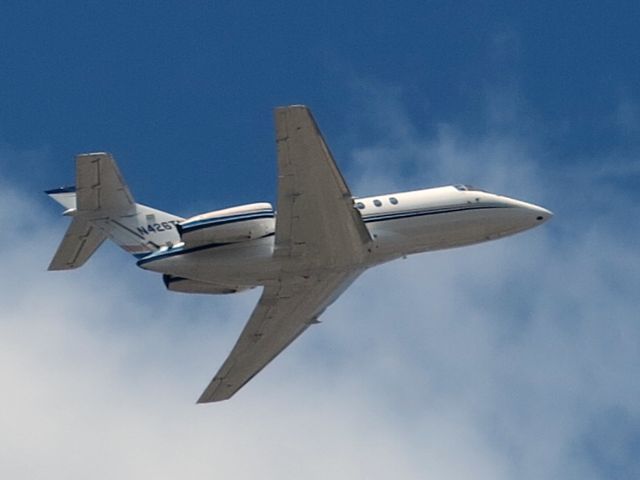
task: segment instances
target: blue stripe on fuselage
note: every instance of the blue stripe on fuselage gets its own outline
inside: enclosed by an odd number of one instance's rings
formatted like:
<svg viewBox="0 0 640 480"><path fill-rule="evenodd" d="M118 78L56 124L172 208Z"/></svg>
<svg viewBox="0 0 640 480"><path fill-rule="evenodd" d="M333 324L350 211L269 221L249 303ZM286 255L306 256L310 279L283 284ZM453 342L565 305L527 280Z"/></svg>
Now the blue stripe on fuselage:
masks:
<svg viewBox="0 0 640 480"><path fill-rule="evenodd" d="M274 213L272 209L268 209L261 212L253 212L242 214L225 216L225 217L210 218L190 223L180 224L179 229L180 233L189 232L211 227L216 226L250 220L266 218L274 218Z"/></svg>
<svg viewBox="0 0 640 480"><path fill-rule="evenodd" d="M502 208L512 208L508 205L496 204L485 204L481 205L458 205L426 209L410 210L377 214L362 215L362 218L365 223L369 223L422 216L442 214L474 210Z"/></svg>
<svg viewBox="0 0 640 480"><path fill-rule="evenodd" d="M240 243L242 242L222 242L218 243L212 243L189 248L181 247L177 247L167 250L161 252L157 251L144 257L137 262L137 265L140 266L155 260L168 258L173 256L196 252L199 251L209 249ZM275 233L270 233L258 238L260 239L269 237L275 235Z"/></svg>

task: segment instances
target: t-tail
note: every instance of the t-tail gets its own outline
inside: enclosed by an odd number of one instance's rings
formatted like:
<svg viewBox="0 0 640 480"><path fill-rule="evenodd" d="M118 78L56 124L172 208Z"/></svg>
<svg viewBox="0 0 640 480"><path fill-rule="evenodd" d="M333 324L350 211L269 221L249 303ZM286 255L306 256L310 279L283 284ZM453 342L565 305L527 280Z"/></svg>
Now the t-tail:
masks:
<svg viewBox="0 0 640 480"><path fill-rule="evenodd" d="M109 153L90 153L76 156L76 185L44 192L65 208L64 214L71 217L72 221L54 257L49 266L49 270L65 270L81 267L108 237L126 251L141 258L163 247L170 246L180 242L180 237L176 225L185 219L180 217L136 203L123 179L115 161Z"/></svg>

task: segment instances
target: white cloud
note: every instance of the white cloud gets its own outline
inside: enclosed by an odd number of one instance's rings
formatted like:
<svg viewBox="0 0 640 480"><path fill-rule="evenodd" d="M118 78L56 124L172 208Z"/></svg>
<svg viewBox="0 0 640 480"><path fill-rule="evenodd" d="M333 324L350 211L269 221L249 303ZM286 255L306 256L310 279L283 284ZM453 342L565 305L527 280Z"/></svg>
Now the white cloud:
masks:
<svg viewBox="0 0 640 480"><path fill-rule="evenodd" d="M468 181L564 211L564 215L538 230L492 244L414 257L366 273L324 317L324 324L313 328L229 402L198 407L193 403L230 348L257 297L257 291L230 297L183 296L164 292L159 277L138 270L119 252L106 248L78 272L50 273L44 270L66 225L51 214L32 216L44 206L22 191L0 188L0 219L5 229L5 275L0 277L4 305L0 318L0 475L4 478L182 478L186 477L369 478L604 478L617 464L633 475L640 468L624 450L610 448L638 437L640 383L636 379L640 330L637 319L640 255L628 236L639 234L635 222L630 232L611 230L612 222L586 223L578 201L556 205L562 185L536 161L541 148L534 140L503 132L472 138L450 126L440 126L432 136L422 134L407 120L400 105L390 103L392 114L377 119L392 118L399 131L353 153L361 174L354 187L358 192L404 188L404 171L414 172L413 185ZM631 427L622 435L604 428L612 411ZM599 218L606 218L617 206L604 204Z"/></svg>

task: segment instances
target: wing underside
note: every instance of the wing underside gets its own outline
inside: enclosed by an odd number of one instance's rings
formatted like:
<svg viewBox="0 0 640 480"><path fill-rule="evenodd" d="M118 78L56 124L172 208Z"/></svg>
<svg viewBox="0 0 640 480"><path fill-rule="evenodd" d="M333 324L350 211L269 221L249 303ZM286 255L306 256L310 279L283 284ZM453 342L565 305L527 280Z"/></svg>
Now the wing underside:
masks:
<svg viewBox="0 0 640 480"><path fill-rule="evenodd" d="M348 274L336 274L305 279L299 279L295 282L283 282L276 286L265 287L259 302L230 354L214 378L199 399L198 404L228 399L260 371L311 325L318 323L317 319L327 306L354 281L360 272L352 272Z"/></svg>
<svg viewBox="0 0 640 480"><path fill-rule="evenodd" d="M311 325L315 323L324 310L362 273L362 260L367 253L372 238L354 206L352 196L309 110L302 106L277 108L275 113L278 156L278 209L275 238L275 258L282 265L278 281L266 286L254 311L229 356L197 402L204 403L228 399Z"/></svg>
<svg viewBox="0 0 640 480"><path fill-rule="evenodd" d="M276 235L277 255L291 257L312 265L337 266L354 264L354 256L361 256L364 251L363 246L371 241L369 233L353 203L353 198L311 113L306 107L296 106L275 109L276 137L278 152L278 211Z"/></svg>

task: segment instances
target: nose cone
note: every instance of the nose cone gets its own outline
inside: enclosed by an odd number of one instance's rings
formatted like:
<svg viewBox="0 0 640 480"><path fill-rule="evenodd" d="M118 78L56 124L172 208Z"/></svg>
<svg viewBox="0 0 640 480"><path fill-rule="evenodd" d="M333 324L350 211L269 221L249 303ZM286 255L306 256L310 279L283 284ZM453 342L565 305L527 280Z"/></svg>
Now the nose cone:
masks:
<svg viewBox="0 0 640 480"><path fill-rule="evenodd" d="M545 208L532 204L524 202L520 202L519 215L524 230L536 227L544 223L553 217L553 213Z"/></svg>
<svg viewBox="0 0 640 480"><path fill-rule="evenodd" d="M544 223L553 217L553 213L546 209L537 205L510 198L502 197L505 204L510 207L514 214L513 218L514 224L518 224L518 230L520 231L529 229L535 227Z"/></svg>
<svg viewBox="0 0 640 480"><path fill-rule="evenodd" d="M529 204L529 208L532 216L535 216L535 221L540 224L545 222L553 217L553 213L550 211L542 207L531 204Z"/></svg>

